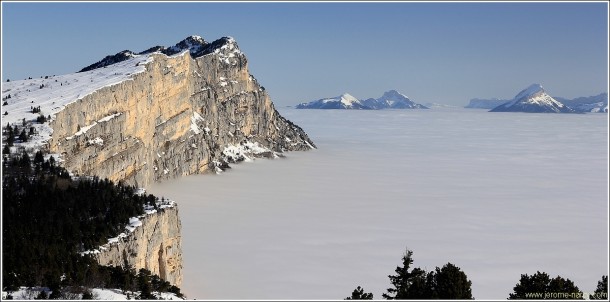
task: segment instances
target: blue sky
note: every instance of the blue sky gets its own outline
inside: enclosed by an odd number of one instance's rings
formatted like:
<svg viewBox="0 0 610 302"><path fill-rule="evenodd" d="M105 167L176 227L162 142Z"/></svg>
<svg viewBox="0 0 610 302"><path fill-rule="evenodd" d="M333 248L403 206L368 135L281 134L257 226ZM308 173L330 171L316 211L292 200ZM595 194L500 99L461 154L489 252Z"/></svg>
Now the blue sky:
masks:
<svg viewBox="0 0 610 302"><path fill-rule="evenodd" d="M385 90L397 89L418 103L434 102L464 106L472 98L511 98L531 83L541 83L551 95L567 97L588 96L608 91L608 3L288 3L10 3L2 2L2 80L70 73L99 60L105 56L124 50L141 51L155 45L172 45L193 33L211 41L224 36L233 36L248 58L251 72L267 90L278 107L349 92L358 98L380 97Z"/></svg>

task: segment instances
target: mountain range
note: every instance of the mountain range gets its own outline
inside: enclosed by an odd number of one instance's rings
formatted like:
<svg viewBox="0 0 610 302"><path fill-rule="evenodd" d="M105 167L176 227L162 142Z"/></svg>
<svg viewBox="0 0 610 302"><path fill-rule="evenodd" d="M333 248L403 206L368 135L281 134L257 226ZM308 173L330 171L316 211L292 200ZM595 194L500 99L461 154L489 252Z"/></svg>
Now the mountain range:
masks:
<svg viewBox="0 0 610 302"><path fill-rule="evenodd" d="M391 109L428 109L427 107L413 102L406 96L395 90L389 90L380 97L378 98L369 98L364 100L360 100L349 94L345 93L339 96L319 99L314 101L301 103L296 106L297 109L357 109L368 110Z"/></svg>
<svg viewBox="0 0 610 302"><path fill-rule="evenodd" d="M552 112L565 113L608 112L608 93L603 93L593 96L570 99L559 97L551 97L540 84L533 84L519 93L511 100L493 98L491 99L471 99L469 103L465 108L491 109L490 112L505 112L509 111L518 112Z"/></svg>

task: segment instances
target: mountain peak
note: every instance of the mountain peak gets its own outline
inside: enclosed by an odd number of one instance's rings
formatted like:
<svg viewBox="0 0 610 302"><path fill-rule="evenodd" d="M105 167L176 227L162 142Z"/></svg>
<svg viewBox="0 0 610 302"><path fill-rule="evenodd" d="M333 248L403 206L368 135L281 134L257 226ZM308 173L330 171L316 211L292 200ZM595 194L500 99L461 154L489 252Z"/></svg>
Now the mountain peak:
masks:
<svg viewBox="0 0 610 302"><path fill-rule="evenodd" d="M529 97L540 93L545 93L545 91L541 84L532 84L520 92L516 95L515 100L518 100L525 97Z"/></svg>
<svg viewBox="0 0 610 302"><path fill-rule="evenodd" d="M392 98L392 99L396 98L409 99L407 96L397 91L392 89L393 90L386 91L380 99L383 98Z"/></svg>
<svg viewBox="0 0 610 302"><path fill-rule="evenodd" d="M178 53L185 50L189 50L192 53L196 53L200 51L204 46L208 44L202 37L196 35L192 35L187 37L176 44L170 47L163 52L170 55Z"/></svg>
<svg viewBox="0 0 610 302"><path fill-rule="evenodd" d="M350 94L346 92L344 93L338 97L348 99L358 100L355 97Z"/></svg>
<svg viewBox="0 0 610 302"><path fill-rule="evenodd" d="M513 100L493 108L490 112L529 112L540 113L544 112L567 113L575 112L572 109L559 102L549 95L546 92L540 84L533 84L528 87L517 94Z"/></svg>
<svg viewBox="0 0 610 302"><path fill-rule="evenodd" d="M215 53L219 54L223 62L229 64L232 62L228 59L241 54L241 53L234 38L227 36L216 40L210 43L204 40L201 36L195 35L191 35L172 46L168 47L160 46L155 46L141 52L137 53L127 50L122 51L114 55L107 56L101 60L82 69L79 72L89 71L95 69L108 66L140 55L146 55L159 52L169 56L175 55L184 51L188 51L193 58L201 57L208 54Z"/></svg>
<svg viewBox="0 0 610 302"><path fill-rule="evenodd" d="M353 104L360 104L360 102L358 99L346 92L347 93L344 93L340 96L338 98L342 104L343 104L348 107L351 107L355 105Z"/></svg>

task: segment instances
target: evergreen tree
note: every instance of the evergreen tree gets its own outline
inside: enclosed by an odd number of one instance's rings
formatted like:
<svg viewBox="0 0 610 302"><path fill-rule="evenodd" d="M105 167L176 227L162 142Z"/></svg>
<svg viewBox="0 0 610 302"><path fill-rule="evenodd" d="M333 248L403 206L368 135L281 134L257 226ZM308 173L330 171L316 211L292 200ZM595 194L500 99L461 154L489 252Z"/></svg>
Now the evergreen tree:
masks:
<svg viewBox="0 0 610 302"><path fill-rule="evenodd" d="M574 284L571 280L563 278L559 276L555 278L551 279L547 273L536 271L538 272L530 276L526 274L522 274L519 283L516 284L514 288L514 292L509 294L509 299L569 299L582 298L582 293Z"/></svg>
<svg viewBox="0 0 610 302"><path fill-rule="evenodd" d="M7 145L9 146L13 146L14 144L15 139L15 135L13 131L12 132L12 128L9 132L8 130Z"/></svg>
<svg viewBox="0 0 610 302"><path fill-rule="evenodd" d="M450 263L448 263L441 268L437 267L434 276L434 291L436 292L435 299L473 299L471 291L471 286L472 282L468 279L465 273L458 267Z"/></svg>
<svg viewBox="0 0 610 302"><path fill-rule="evenodd" d="M39 165L43 163L44 162L44 158L42 153L41 151L37 151L34 158L34 163L35 165Z"/></svg>
<svg viewBox="0 0 610 302"><path fill-rule="evenodd" d="M25 133L25 129L22 129L22 132L20 133L19 138L21 141L22 142L27 142L28 138L28 136L26 132Z"/></svg>
<svg viewBox="0 0 610 302"><path fill-rule="evenodd" d="M593 295L590 295L589 299L602 300L608 300L608 276L604 275L600 281L598 281L597 287Z"/></svg>
<svg viewBox="0 0 610 302"><path fill-rule="evenodd" d="M386 293L382 294L383 298L388 300L399 299L414 299L423 298L426 293L426 272L419 268L414 268L413 270L409 271L413 261L412 257L413 252L407 249L402 258L403 267L398 266L395 270L396 275L390 275L388 276L394 288L388 288Z"/></svg>
<svg viewBox="0 0 610 302"><path fill-rule="evenodd" d="M23 168L30 168L31 162L31 160L29 156L25 150L23 150L21 157L19 161L19 166Z"/></svg>
<svg viewBox="0 0 610 302"><path fill-rule="evenodd" d="M350 297L347 297L343 300L373 300L373 294L371 293L364 293L364 290L359 285L352 293Z"/></svg>
<svg viewBox="0 0 610 302"><path fill-rule="evenodd" d="M151 277L151 272L145 269L140 269L138 276L138 288L140 292L140 299L156 299L156 297L152 294Z"/></svg>

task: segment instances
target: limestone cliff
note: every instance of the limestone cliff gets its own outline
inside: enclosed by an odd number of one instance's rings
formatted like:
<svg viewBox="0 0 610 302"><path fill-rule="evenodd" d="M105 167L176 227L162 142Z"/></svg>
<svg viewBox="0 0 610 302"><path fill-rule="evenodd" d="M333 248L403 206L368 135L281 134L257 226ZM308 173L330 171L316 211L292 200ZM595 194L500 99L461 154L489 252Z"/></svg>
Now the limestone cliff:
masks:
<svg viewBox="0 0 610 302"><path fill-rule="evenodd" d="M164 208L153 214L146 215L132 224L133 231L126 237L118 238L113 242L101 247L101 252L95 255L101 265L122 266L128 265L137 269L144 268L158 275L163 279L179 287L182 282L181 225L177 206Z"/></svg>
<svg viewBox="0 0 610 302"><path fill-rule="evenodd" d="M193 57L191 52L185 51L169 56L161 52L147 53L153 59L146 63L145 71L132 75L131 79L111 86L102 88L69 104L57 114L52 123L53 133L49 143L50 152L61 154L66 168L76 174L94 175L143 187L154 181L209 171L224 167L229 162L242 160L249 155L270 156L286 151L312 149L314 145L300 128L278 114L265 90L248 71L247 60L232 38L224 38L209 44L204 44L206 52L198 57ZM202 47L195 48L200 54Z"/></svg>
<svg viewBox="0 0 610 302"><path fill-rule="evenodd" d="M308 150L315 147L302 129L279 115L265 90L248 71L248 61L232 38L222 38L210 43L197 36L192 36L169 48L157 46L140 53L124 51L86 67L79 73L6 83L2 89L3 99L12 98L2 107L7 109L3 118L12 124L37 120L40 114L48 115L52 122L30 122L32 136L28 142L17 142L31 153L38 149L59 155L62 165L76 175L90 175L143 187L153 182L190 174L221 171L231 163L255 157L278 157L285 151ZM145 268L176 285L181 285L182 273L180 223L178 208L175 206L141 218L140 225L116 238L95 253L101 264L117 265L130 264L136 269Z"/></svg>

